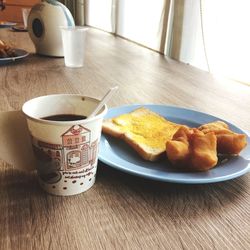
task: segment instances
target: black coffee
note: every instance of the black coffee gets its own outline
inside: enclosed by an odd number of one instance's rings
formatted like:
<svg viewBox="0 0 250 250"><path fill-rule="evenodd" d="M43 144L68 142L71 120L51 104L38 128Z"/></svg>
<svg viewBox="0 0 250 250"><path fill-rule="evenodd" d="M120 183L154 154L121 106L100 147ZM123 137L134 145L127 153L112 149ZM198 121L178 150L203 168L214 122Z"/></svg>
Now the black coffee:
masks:
<svg viewBox="0 0 250 250"><path fill-rule="evenodd" d="M52 121L74 121L79 120L86 119L86 116L81 115L67 114L58 114L60 115L55 115L44 117L41 119Z"/></svg>

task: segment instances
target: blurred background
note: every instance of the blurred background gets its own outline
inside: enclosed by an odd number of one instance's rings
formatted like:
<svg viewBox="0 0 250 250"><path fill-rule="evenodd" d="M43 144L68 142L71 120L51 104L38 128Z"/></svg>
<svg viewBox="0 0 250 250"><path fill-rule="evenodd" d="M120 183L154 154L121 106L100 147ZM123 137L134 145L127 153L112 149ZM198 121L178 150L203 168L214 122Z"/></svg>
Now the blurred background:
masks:
<svg viewBox="0 0 250 250"><path fill-rule="evenodd" d="M227 77L243 83L250 84L250 71L248 67L250 55L250 36L249 29L250 17L249 13L250 7L250 0L133 0L61 0L60 2L66 5L73 15L77 25L84 25L91 26L124 38L177 60L191 65L219 76ZM0 12L0 21L5 21L22 22L21 7L30 7L41 1L38 0L4 0L6 8Z"/></svg>

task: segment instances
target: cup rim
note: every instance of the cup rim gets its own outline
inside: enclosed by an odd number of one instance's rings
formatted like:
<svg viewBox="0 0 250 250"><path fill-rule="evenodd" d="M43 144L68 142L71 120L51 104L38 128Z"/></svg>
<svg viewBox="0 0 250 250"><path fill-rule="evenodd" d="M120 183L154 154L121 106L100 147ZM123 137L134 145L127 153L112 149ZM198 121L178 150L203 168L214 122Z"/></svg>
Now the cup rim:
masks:
<svg viewBox="0 0 250 250"><path fill-rule="evenodd" d="M43 120L45 119L35 117L27 113L27 111L25 111L27 105L29 104L36 99L41 99L46 97L67 96L72 96L79 97L96 101L97 103L101 101L100 100L89 96L86 96L78 94L51 94L53 95L48 95L40 96L30 99L23 104L22 107L22 113L28 118L34 121L40 122L40 123L63 126L68 125L84 124L85 123L91 122L98 119L103 118L107 112L108 108L106 104L105 104L100 112L96 115L94 117L83 119L71 121L59 121Z"/></svg>

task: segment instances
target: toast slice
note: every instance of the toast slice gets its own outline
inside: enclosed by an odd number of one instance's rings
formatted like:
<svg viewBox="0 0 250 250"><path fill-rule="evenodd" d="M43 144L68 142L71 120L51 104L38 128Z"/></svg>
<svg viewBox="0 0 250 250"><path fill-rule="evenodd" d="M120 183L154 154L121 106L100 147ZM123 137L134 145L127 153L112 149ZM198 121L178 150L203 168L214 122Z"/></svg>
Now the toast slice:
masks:
<svg viewBox="0 0 250 250"><path fill-rule="evenodd" d="M109 119L104 120L102 128L103 133L108 134L114 137L119 138L123 140L129 145L144 159L150 161L155 161L159 159L162 155L165 155L166 147L166 142L171 139L175 133L181 125L171 122L167 120L163 117L143 107L141 107L131 112Z"/></svg>

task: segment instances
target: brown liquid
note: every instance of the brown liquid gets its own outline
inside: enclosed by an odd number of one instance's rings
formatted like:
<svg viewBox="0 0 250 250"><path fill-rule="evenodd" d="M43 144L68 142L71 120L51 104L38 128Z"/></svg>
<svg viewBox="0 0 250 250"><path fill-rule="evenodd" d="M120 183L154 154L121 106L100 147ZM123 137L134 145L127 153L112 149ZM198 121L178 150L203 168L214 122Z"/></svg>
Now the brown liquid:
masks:
<svg viewBox="0 0 250 250"><path fill-rule="evenodd" d="M54 115L41 118L41 119L45 120L54 121L74 121L79 120L86 119L86 116L81 115L67 114L61 114L57 115Z"/></svg>

